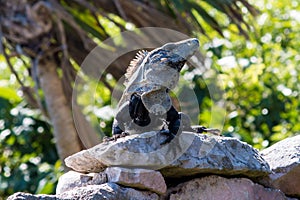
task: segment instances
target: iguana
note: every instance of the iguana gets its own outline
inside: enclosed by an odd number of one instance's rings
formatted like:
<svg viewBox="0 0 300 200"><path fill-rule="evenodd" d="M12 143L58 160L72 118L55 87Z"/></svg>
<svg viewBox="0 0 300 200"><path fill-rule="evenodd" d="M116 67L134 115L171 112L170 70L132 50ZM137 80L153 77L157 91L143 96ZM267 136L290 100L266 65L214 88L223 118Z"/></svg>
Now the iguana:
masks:
<svg viewBox="0 0 300 200"><path fill-rule="evenodd" d="M200 126L193 128L190 125L190 120L188 116L176 110L173 105L168 92L177 85L179 79L180 71L186 62L188 58L195 54L199 47L199 41L194 38L172 43L168 43L159 48L154 49L150 52L143 50L137 53L136 57L130 63L125 76L125 89L118 105L118 109L113 124L113 137L104 139L104 141L108 141L131 134L141 133L151 131L158 131L168 137L162 144L170 142L179 130L194 131L199 133L206 132L218 133L218 129L210 129Z"/></svg>

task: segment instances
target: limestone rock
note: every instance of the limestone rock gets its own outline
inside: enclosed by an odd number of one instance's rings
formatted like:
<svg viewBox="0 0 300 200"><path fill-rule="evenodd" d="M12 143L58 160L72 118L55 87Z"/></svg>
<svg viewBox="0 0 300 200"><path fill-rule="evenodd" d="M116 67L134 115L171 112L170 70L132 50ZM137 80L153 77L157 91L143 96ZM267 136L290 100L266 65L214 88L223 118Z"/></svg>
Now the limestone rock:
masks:
<svg viewBox="0 0 300 200"><path fill-rule="evenodd" d="M76 187L79 187L88 185L92 185L96 184L99 185L104 183L107 182L107 178L105 173L96 173L84 174L77 172L73 171L69 171L61 176L58 181L58 183L56 189L56 194L60 194L64 192L72 189Z"/></svg>
<svg viewBox="0 0 300 200"><path fill-rule="evenodd" d="M184 153L167 167L160 170L165 177L181 177L187 174L191 176L201 173L213 174L236 175L242 175L248 177L257 177L264 176L271 172L268 164L254 148L246 143L234 138L217 136L199 135L195 135L193 142Z"/></svg>
<svg viewBox="0 0 300 200"><path fill-rule="evenodd" d="M229 179L214 175L201 178L194 179L190 181L180 184L174 188L168 190L170 200L188 199L199 200L217 199L228 200L257 200L261 199L268 200L287 200L288 198L280 191L276 189L265 188L262 186L254 183L250 180L245 178L235 178Z"/></svg>
<svg viewBox="0 0 300 200"><path fill-rule="evenodd" d="M115 142L102 143L82 152L72 155L65 160L67 166L72 168L77 171L86 172L98 172L103 170L103 166L118 166L128 168L143 168L147 169L160 170L165 177L180 177L203 173L234 175L243 175L251 177L255 177L264 175L270 172L269 166L259 154L258 152L249 145L234 138L197 134L188 132L178 133L170 143L163 145L159 143L165 139L164 135L153 132L148 132L142 134L132 135L119 139Z"/></svg>
<svg viewBox="0 0 300 200"><path fill-rule="evenodd" d="M89 150L83 150L75 154L68 157L64 160L66 165L76 171L81 172L99 172L103 171L106 167L103 163L96 159L95 159L94 155L90 153L92 151L88 149ZM95 146L96 147L99 145Z"/></svg>
<svg viewBox="0 0 300 200"><path fill-rule="evenodd" d="M286 194L300 197L300 135L298 135L281 141L262 151L261 152L263 157L269 164L271 168L272 172L267 180L265 180L269 186L280 189L282 191Z"/></svg>
<svg viewBox="0 0 300 200"><path fill-rule="evenodd" d="M91 180L90 184L97 185L99 185L107 182L107 177L106 173L99 172L101 173L94 173L93 179Z"/></svg>
<svg viewBox="0 0 300 200"><path fill-rule="evenodd" d="M92 185L100 185L107 182L112 182L129 187L145 190L149 190L161 194L165 193L167 188L163 177L160 172L152 170L144 169L135 169L115 167L108 167L104 172L84 174L79 172L71 171L64 174L59 178L56 190L56 194L60 194L73 189L85 186Z"/></svg>
<svg viewBox="0 0 300 200"><path fill-rule="evenodd" d="M7 200L57 200L56 196L54 195L35 195L27 193L19 192L16 193L8 197Z"/></svg>
<svg viewBox="0 0 300 200"><path fill-rule="evenodd" d="M104 171L107 175L109 183L110 182L114 182L125 186L142 189L143 190L149 190L155 192L159 194L163 194L166 192L167 188L165 181L163 177L160 172L152 170L146 169L140 169L113 167L109 167Z"/></svg>
<svg viewBox="0 0 300 200"><path fill-rule="evenodd" d="M158 195L152 192L135 190L136 189L122 187L114 183L106 183L99 185L92 185L75 188L73 189L57 195L34 195L26 193L16 193L8 198L8 200L25 200L23 199L30 200L68 200L72 199L91 200L114 200L118 199L127 200L141 200L139 199L148 200L158 200Z"/></svg>
<svg viewBox="0 0 300 200"><path fill-rule="evenodd" d="M58 195L57 194L57 199L61 200L72 199L94 200L104 199L107 200L114 200L118 199L127 200L141 200L139 199L148 200L154 200L158 199L158 195L154 193L145 191L140 191L130 188L128 188L122 187L114 183L104 183L106 184L98 185L91 185L73 189Z"/></svg>

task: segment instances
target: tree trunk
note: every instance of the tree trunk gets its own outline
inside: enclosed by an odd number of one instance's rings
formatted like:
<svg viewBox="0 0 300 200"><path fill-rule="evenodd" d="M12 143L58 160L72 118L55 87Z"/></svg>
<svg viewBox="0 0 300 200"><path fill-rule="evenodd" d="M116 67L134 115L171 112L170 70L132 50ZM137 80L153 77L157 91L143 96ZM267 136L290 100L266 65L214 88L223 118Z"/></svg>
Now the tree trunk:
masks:
<svg viewBox="0 0 300 200"><path fill-rule="evenodd" d="M55 141L59 156L62 161L68 156L81 150L81 144L79 139L75 128L71 111L71 107L67 101L63 91L62 83L56 70L57 68L56 63L52 56L48 56L47 58L43 58L38 64L38 75L40 83L40 86L44 93L46 105L54 130Z"/></svg>

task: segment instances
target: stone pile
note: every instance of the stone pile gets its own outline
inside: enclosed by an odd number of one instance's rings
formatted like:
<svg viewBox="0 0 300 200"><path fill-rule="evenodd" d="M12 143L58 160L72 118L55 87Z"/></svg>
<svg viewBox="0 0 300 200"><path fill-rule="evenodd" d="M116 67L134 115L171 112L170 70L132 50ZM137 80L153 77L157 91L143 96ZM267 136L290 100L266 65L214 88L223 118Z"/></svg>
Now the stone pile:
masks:
<svg viewBox="0 0 300 200"><path fill-rule="evenodd" d="M260 152L254 149L249 145L237 139L219 136L211 136L186 132L179 134L170 144L160 145L165 136L153 132L149 132L138 135L134 135L119 139L115 142L102 143L91 148L77 153L65 159L66 165L72 169L60 177L56 191L56 195L33 195L25 193L17 193L9 197L8 200L25 199L96 199L121 199L136 200L143 199L147 200L158 199L201 199L205 200L214 199L232 200L267 199L277 200L290 199L300 196L300 135L282 141Z"/></svg>

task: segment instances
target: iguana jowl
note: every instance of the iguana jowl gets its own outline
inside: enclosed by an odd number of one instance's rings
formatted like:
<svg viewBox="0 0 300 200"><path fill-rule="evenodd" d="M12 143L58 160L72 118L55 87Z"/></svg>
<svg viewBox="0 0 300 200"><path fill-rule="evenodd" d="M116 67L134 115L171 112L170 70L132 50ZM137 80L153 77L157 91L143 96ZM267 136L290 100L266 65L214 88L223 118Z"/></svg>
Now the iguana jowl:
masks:
<svg viewBox="0 0 300 200"><path fill-rule="evenodd" d="M122 136L150 131L159 131L163 134L167 135L167 139L162 143L167 143L171 141L179 130L195 131L190 125L190 121L188 116L175 110L168 92L177 85L180 71L186 62L188 58L195 54L199 47L199 41L194 38L174 43L168 43L159 48L154 49L150 52L144 51L140 51L134 60L132 60L127 70L125 84L126 87L118 105L118 110L113 125L113 139ZM210 130L200 126L196 129L196 132L206 132Z"/></svg>

